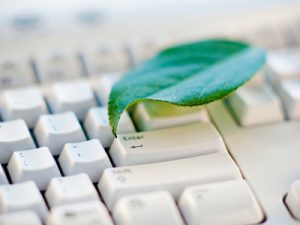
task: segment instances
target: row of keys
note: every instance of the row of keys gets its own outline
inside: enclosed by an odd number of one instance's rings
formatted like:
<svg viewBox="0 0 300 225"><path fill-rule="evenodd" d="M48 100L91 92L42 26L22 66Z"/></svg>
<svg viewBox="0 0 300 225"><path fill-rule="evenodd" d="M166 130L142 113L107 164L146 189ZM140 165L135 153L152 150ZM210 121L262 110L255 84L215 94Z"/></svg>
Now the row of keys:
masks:
<svg viewBox="0 0 300 225"><path fill-rule="evenodd" d="M58 177L52 178L45 192L45 198L50 208L73 203L77 203L89 201L96 201L100 200L96 189L91 181L87 175L83 173L75 175L64 177ZM0 185L0 212L11 212L27 210L31 210L38 214L39 218L45 218L48 210L40 192L37 185L31 181L27 181L11 185Z"/></svg>
<svg viewBox="0 0 300 225"><path fill-rule="evenodd" d="M39 117L33 132L35 136L38 146L44 146L49 147L53 155L59 155L66 143L78 142L86 140L86 137L76 116L73 112L65 112L65 113L46 115L42 115ZM11 155L14 151L32 149L36 147L34 142L24 121L25 120L14 120L0 123L0 149L1 163L7 163ZM85 124L86 129L90 139L97 138L102 142L105 147L109 147L113 141L113 137L108 120L107 112L107 108L92 108L88 114ZM119 133L126 132L134 132L135 129L131 120L125 111L122 117L119 127Z"/></svg>
<svg viewBox="0 0 300 225"><path fill-rule="evenodd" d="M0 58L0 89L7 88L18 87L35 83L37 81L43 83L74 79L82 77L87 74L90 75L96 75L105 73L126 71L132 64L129 54L134 54L134 61L143 61L159 51L168 44L165 40L154 40L152 37L151 41L136 42L141 44L128 47L117 43L108 43L98 46L87 46L85 50L78 53L73 51L61 50L56 50L39 53L27 58L13 55Z"/></svg>
<svg viewBox="0 0 300 225"><path fill-rule="evenodd" d="M65 177L56 177L52 179L45 193L45 198L50 208L57 206L64 205L72 203L77 203L89 201L98 201L99 197L97 192L90 179L86 174L77 174L77 175ZM47 208L42 196L37 187L32 181L27 181L16 184L10 185L4 185L0 186L0 212L13 212L26 210L30 210L35 212L40 218L45 219L48 212Z"/></svg>
<svg viewBox="0 0 300 225"><path fill-rule="evenodd" d="M182 215L188 225L207 224L218 225L223 224L227 225L236 224L257 224L263 220L264 215L255 197L245 180L234 180L188 187L181 193L178 199L178 207L169 192L163 191L150 192L125 196L119 199L111 211L114 221L116 225L138 225L142 224L147 225L157 224L172 225L185 225ZM57 180L52 179L51 189L45 193L47 198L56 184L62 196L65 191L64 199L68 199L69 195L78 200L79 200L80 194L86 193L83 200L70 204L56 205L52 207L50 212L47 216L45 205L41 200L41 195L37 193L35 188L32 182L23 183L18 185L6 186L0 188L1 201L6 200L5 204L1 205L0 210L12 213L0 215L1 224L13 224L22 221L22 224L40 224L40 221L36 215L40 216L48 225L87 224L85 225L100 224L110 225L114 224L106 208L99 200L97 193L88 185L84 191L84 187L74 187L75 183L70 180L60 182L58 177ZM20 193L20 188L25 188L33 198L31 199L25 196ZM11 198L11 193L16 196L20 196L20 199ZM57 201L57 196L52 196ZM221 199L224 204L219 204ZM79 175L82 179L85 175ZM71 196L77 193L79 196ZM73 192L68 190L73 188Z"/></svg>
<svg viewBox="0 0 300 225"><path fill-rule="evenodd" d="M36 88L28 88L24 89L14 90L4 92L2 96L2 115L5 121L17 118L23 118L27 123L29 127L33 127L33 126L40 115L46 113L47 110L41 94ZM83 111L87 111L88 108L94 105L95 99L93 99L91 89L87 86L87 82L80 82L62 83L55 85L50 94L49 101L50 107L52 111L57 112L70 110L75 111L76 115L82 118ZM146 118L148 117L153 118L148 123L150 127L148 129L158 128L183 124L197 121L201 121L205 122L210 120L205 109L201 110L197 108L190 110L184 107L180 110L173 106L162 102L159 108L164 107L169 114L163 115L157 115L152 106L140 104L137 108L135 115L141 115L141 119L136 119L138 127L142 129L142 124L146 124ZM102 115L101 117L107 117L105 110L98 110L90 114L93 121L95 114ZM81 96L76 95L77 90L81 90L84 94ZM125 132L133 131L132 125L128 125L128 131ZM172 119L168 120L166 117L171 113ZM107 96L110 90L106 90L105 95ZM102 80L111 80L110 78L106 77ZM160 127L154 124L161 124ZM145 111L145 107L150 110ZM122 126L118 129L122 131ZM70 98L71 94L72 92L72 98ZM165 104L168 106L163 106Z"/></svg>
<svg viewBox="0 0 300 225"><path fill-rule="evenodd" d="M90 75L107 73L108 72L122 72L127 70L131 65L130 58L128 52L132 55L135 63L139 64L170 44L170 40L165 40L165 38L154 38L152 37L147 40L135 42L140 44L136 44L127 48L124 46L116 43L112 44L107 44L97 47L93 46L80 53L75 53L71 51L59 50L46 52L33 56L34 60L29 60L28 58L17 56L4 57L0 58L0 85L1 89L6 88L17 87L35 83L35 75L37 75L37 80L43 83L65 80L75 79L81 77L86 73ZM298 62L299 52L288 49L279 54L273 54L269 61L270 67L276 76L287 72L291 74L299 72ZM270 43L270 39L266 39L265 43ZM295 58L297 60L289 60ZM265 40L265 34L263 34L264 38Z"/></svg>
<svg viewBox="0 0 300 225"><path fill-rule="evenodd" d="M299 77L299 68L290 69L288 65L277 68L274 59L280 58L284 66L284 60L289 61L289 59L296 64L300 59L298 52L289 56L277 53L270 53L270 58L268 68L272 82L276 87L279 97L269 85L263 83L262 79L255 79L261 82L248 82L256 85L248 85L241 88L231 95L228 102L239 123L244 126L269 122L273 122L282 121L284 117L295 119L300 117L299 109L298 82L292 82L289 77ZM102 77L98 79L90 79L89 82L85 80L69 82L63 82L53 85L45 94L50 110L54 113L64 112L69 110L73 111L80 120L83 120L89 108L97 105L93 92L93 88L102 105L107 105L108 98L112 85L121 77L113 75ZM138 104L132 115L136 125L139 130L149 130L184 124L197 121L208 122L209 118L205 109L197 108L176 107L165 103L157 103L147 102ZM1 102L2 114L4 120L9 120L19 118L23 118L29 127L33 127L37 119L40 115L48 112L41 93L35 88L23 89L7 91L1 97ZM112 141L108 141L108 144L104 143L105 147L109 147ZM267 112L268 116L264 117L265 113L257 113L258 111ZM282 111L282 105L280 99L280 97L286 110ZM255 76L261 78L263 76Z"/></svg>
<svg viewBox="0 0 300 225"><path fill-rule="evenodd" d="M47 114L48 110L46 104L46 99L49 106L50 112L57 113L69 111L73 111L80 120L84 119L89 108L96 106L97 102L93 90L91 86L95 86L95 90L101 90L96 92L98 98L101 99L101 104L106 105L110 89L119 76L112 75L89 81L96 84L90 85L87 81L81 80L69 82L63 82L52 85L43 91L44 95L42 95L42 91L35 87L30 87L10 90L4 91L0 97L1 101L0 102L1 114L4 121L18 119L24 119L27 124L30 128L34 127L39 117L43 114ZM110 84L106 83L110 80ZM105 84L107 88L103 88Z"/></svg>
<svg viewBox="0 0 300 225"><path fill-rule="evenodd" d="M114 71L115 72L123 71L129 68L130 64L126 51L116 46L110 48L109 46L104 46L101 48L88 50L81 55L66 51L56 51L41 53L37 55L33 56L34 60L26 59L25 57L7 56L0 59L0 85L1 89L6 88L17 87L36 83L37 80L42 83L74 79L82 77L87 73L90 75L101 74Z"/></svg>
<svg viewBox="0 0 300 225"><path fill-rule="evenodd" d="M294 49L271 51L268 55L267 65L265 71L268 84L262 81L255 85L247 85L238 89L238 90L228 97L228 102L230 107L237 119L239 123L243 126L272 122L281 122L284 118L291 119L300 119L300 60L300 51L299 47Z"/></svg>
<svg viewBox="0 0 300 225"><path fill-rule="evenodd" d="M99 180L98 187L108 208L111 210L118 199L127 195L136 194L152 191L162 190L169 191L176 200L185 188L192 185L216 182L228 180L241 179L241 175L238 168L230 157L228 153L224 152L190 158L158 163L105 169ZM11 162L7 165L13 181L20 184L8 185L2 185L0 190L3 190L6 197L13 196L11 204L7 203L9 205L1 211L9 210L10 207L14 207L15 202L22 201L23 197L17 200L18 195L13 193L14 187L18 190L26 189L26 185L32 186L33 183L36 190L46 190L46 197L50 206L54 206L74 202L97 199L92 182L87 174L80 174L64 177L60 177L60 173L49 151L45 149L32 150L32 151L15 152ZM38 151L37 157L33 157L32 152ZM27 194L24 201L35 200L33 199L27 199ZM36 208L36 204L31 203L28 205L34 205ZM46 159L45 151L48 157ZM2 203L0 206L6 205ZM40 216L43 216L40 211ZM44 163L44 167L41 167ZM29 181L21 183L27 180ZM33 193L32 195L38 195Z"/></svg>
<svg viewBox="0 0 300 225"><path fill-rule="evenodd" d="M186 189L181 195L178 201L179 208L182 213L184 218L188 225L209 224L213 225L251 224L260 223L263 219L263 214L250 189L244 180L237 180L190 187ZM113 217L118 225L158 224L171 225L183 225L184 223L181 217L174 201L169 193L160 191L143 194L128 196L121 198L116 204L113 210Z"/></svg>
<svg viewBox="0 0 300 225"><path fill-rule="evenodd" d="M20 151L15 151L9 161L7 167L8 172L13 183L17 183L30 180L35 182L37 186L40 190L45 190L48 186L51 179L55 177L60 177L61 174L55 161L50 151L47 147L40 147L42 148ZM93 182L98 182L104 169L112 167L112 166L105 151L99 141L95 139L87 141L66 144L58 159L60 165L63 173L68 176L83 173L87 174L89 178ZM2 167L0 167L0 184L7 184L8 180L4 172Z"/></svg>
<svg viewBox="0 0 300 225"><path fill-rule="evenodd" d="M37 125L34 131L39 146L44 146L49 147L53 155L59 154L66 143L71 142L77 142L86 140L85 136L78 121L74 113L70 112L68 113L52 115L45 115L41 116ZM13 152L18 151L29 149L34 149L36 146L30 133L27 126L23 120L14 120L0 123L0 163L7 163L9 160Z"/></svg>
<svg viewBox="0 0 300 225"><path fill-rule="evenodd" d="M8 169L11 174L12 182L18 182L30 179L36 180L40 189L44 189L52 177L59 173L54 162L52 155L60 155L58 160L65 175L72 175L80 172L84 172L88 174L93 182L97 182L104 168L112 167L103 148L98 140L93 140L85 141L82 131L73 113L65 113L65 114L42 116L38 125L34 132L37 140L40 146L48 146L37 149L29 148L33 150L14 151L9 152L13 157L7 156L6 160L9 160ZM109 153L114 163L119 166L137 164L165 161L184 158L201 155L226 152L226 148L220 135L211 123L196 123L188 125L152 131L124 134L119 134L110 149ZM3 148L1 152L8 153L7 148ZM4 123L16 123L22 120ZM27 139L32 140L29 133ZM172 141L175 139L180 141L179 143ZM41 159L35 163L37 157ZM49 173L54 169L55 173ZM102 129L99 134L104 130Z"/></svg>

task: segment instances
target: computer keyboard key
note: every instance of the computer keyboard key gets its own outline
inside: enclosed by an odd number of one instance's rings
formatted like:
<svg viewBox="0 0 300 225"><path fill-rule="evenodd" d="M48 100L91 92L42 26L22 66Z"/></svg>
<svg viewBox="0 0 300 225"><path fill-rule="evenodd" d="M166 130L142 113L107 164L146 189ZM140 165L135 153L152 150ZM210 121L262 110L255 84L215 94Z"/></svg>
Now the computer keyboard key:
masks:
<svg viewBox="0 0 300 225"><path fill-rule="evenodd" d="M269 86L265 85L258 85L260 86L242 87L240 88L230 95L228 99L230 106L237 119L242 126L246 126L265 123L274 122L278 122L283 120L283 114L281 108L281 104L279 98L275 93Z"/></svg>
<svg viewBox="0 0 300 225"><path fill-rule="evenodd" d="M62 82L54 84L48 98L49 105L51 109L54 113L59 113L68 111L72 111L75 113L79 120L83 120L89 108L95 106L96 104L92 90L87 81L79 80L81 81L76 81Z"/></svg>
<svg viewBox="0 0 300 225"><path fill-rule="evenodd" d="M42 147L40 148L23 151L18 151L14 152L8 164L7 168L13 183L17 183L26 181L31 180L35 182L37 186L40 190L45 190L49 183L52 178L61 176L60 172L52 155L50 151L47 147Z"/></svg>
<svg viewBox="0 0 300 225"><path fill-rule="evenodd" d="M11 90L4 91L1 97L1 113L3 120L8 121L6 120L22 119L25 121L28 127L33 128L36 122L40 115L49 113L48 112L46 105L41 93L37 88L33 87L26 87L28 88L23 88Z"/></svg>
<svg viewBox="0 0 300 225"><path fill-rule="evenodd" d="M169 127L182 125L185 124L199 122L209 122L210 120L208 114L204 106L190 107L186 107L173 105L169 103L161 102L148 102L138 103L135 109L133 114L133 118L137 127L141 131L152 130Z"/></svg>
<svg viewBox="0 0 300 225"><path fill-rule="evenodd" d="M245 86L256 86L263 85L265 81L265 67L264 67L257 72L256 73L250 80L245 83Z"/></svg>
<svg viewBox="0 0 300 225"><path fill-rule="evenodd" d="M3 122L0 123L0 163L8 163L9 160L14 151L30 149L32 149L36 147L32 138L30 134L27 126L24 121L25 120L20 119L19 120L15 120L11 121Z"/></svg>
<svg viewBox="0 0 300 225"><path fill-rule="evenodd" d="M9 183L3 168L1 164L0 165L0 185L7 184Z"/></svg>
<svg viewBox="0 0 300 225"><path fill-rule="evenodd" d="M288 207L293 216L297 219L300 220L300 180L298 180L293 183L292 184L288 193L285 200L286 204Z"/></svg>
<svg viewBox="0 0 300 225"><path fill-rule="evenodd" d="M141 64L141 63L150 58L154 56L169 45L170 45L170 40L166 40L169 38L163 36L163 35L158 36L148 35L146 36L144 35L133 39L129 44L129 48L133 56L134 62L137 65Z"/></svg>
<svg viewBox="0 0 300 225"><path fill-rule="evenodd" d="M90 109L85 120L84 126L85 126L86 131L89 138L95 138L99 139L102 145L106 148L110 147L113 141L114 137L112 133L111 127L109 123L108 115L108 111L106 107L97 107ZM130 133L135 132L135 128L127 112L125 111L121 116L118 126L117 133L121 134L122 133Z"/></svg>
<svg viewBox="0 0 300 225"><path fill-rule="evenodd" d="M30 63L29 59L25 59L24 57L12 56L0 56L0 90L1 90L14 87L18 87L31 84L35 82L34 78L34 74L32 69Z"/></svg>
<svg viewBox="0 0 300 225"><path fill-rule="evenodd" d="M284 43L279 31L275 26L270 25L268 26L261 26L257 28L253 31L245 35L246 37L247 42L259 47L270 50L273 49L279 49L283 47Z"/></svg>
<svg viewBox="0 0 300 225"><path fill-rule="evenodd" d="M184 190L179 200L179 207L188 225L196 225L200 224L219 225L248 224L258 224L263 220L264 216L261 209L249 187L245 180L236 180L234 181L229 181L190 187Z"/></svg>
<svg viewBox="0 0 300 225"><path fill-rule="evenodd" d="M86 139L81 127L74 113L75 112L67 112L63 113L50 115L42 115L39 119L35 127L34 132L36 138L39 146L45 146L49 148L53 155L59 155L63 148L66 143L85 141Z"/></svg>
<svg viewBox="0 0 300 225"><path fill-rule="evenodd" d="M180 213L177 207L175 202L172 197L169 193L164 191L154 192L136 195L127 196L122 198L118 200L113 210L113 218L117 225L151 225L155 224L166 225L184 225L183 219L181 218Z"/></svg>
<svg viewBox="0 0 300 225"><path fill-rule="evenodd" d="M47 225L97 225L113 225L112 220L107 210L101 201L93 201L91 202L87 202L60 206L52 208L50 213L47 219Z"/></svg>
<svg viewBox="0 0 300 225"><path fill-rule="evenodd" d="M62 50L54 50L52 51L44 52L38 55L34 56L34 61L38 76L40 82L44 83L72 79L80 77L83 73L81 64L80 63L79 56L77 56L71 52L69 52Z"/></svg>
<svg viewBox="0 0 300 225"><path fill-rule="evenodd" d="M97 75L109 72L117 72L121 71L122 72L126 70L129 66L129 57L127 54L125 47L120 44L114 43L107 43L100 46L94 46L90 48L86 48L82 53L83 59L89 76L90 75Z"/></svg>
<svg viewBox="0 0 300 225"><path fill-rule="evenodd" d="M0 215L0 224L3 225L42 225L42 223L38 216L34 212L30 211L24 211L20 212L8 213Z"/></svg>
<svg viewBox="0 0 300 225"><path fill-rule="evenodd" d="M26 211L28 210L33 211L41 218L45 218L48 211L46 205L40 192L36 185L33 181L29 181L25 182L11 185L4 185L0 186L0 213L6 213L22 211Z"/></svg>
<svg viewBox="0 0 300 225"><path fill-rule="evenodd" d="M195 123L192 124L159 130L125 134L120 134L114 141L109 151L109 153L115 165L119 166L140 164L165 161L190 157L219 152L226 152L226 148L220 135L214 126L210 123Z"/></svg>
<svg viewBox="0 0 300 225"><path fill-rule="evenodd" d="M287 115L288 119L299 119L300 117L300 79L296 79L294 80L290 80L282 81L279 85L279 92L281 99L282 97L282 102L285 108Z"/></svg>
<svg viewBox="0 0 300 225"><path fill-rule="evenodd" d="M72 203L82 202L86 201L99 200L98 194L93 184L87 175L83 173L75 175L64 177L57 177L52 179L46 191L45 195L48 203L50 207Z"/></svg>
<svg viewBox="0 0 300 225"><path fill-rule="evenodd" d="M112 167L111 163L104 149L100 143L98 139L93 139L88 141L73 143L69 143L65 145L60 155L58 160L64 174L68 176L73 175L80 173L86 173L94 183L99 181L101 175L105 168L109 168Z"/></svg>
<svg viewBox="0 0 300 225"><path fill-rule="evenodd" d="M111 90L113 86L121 77L121 76L122 75L113 73L114 74L109 74L103 75L99 77L91 79L91 85L92 85L97 97L99 100L102 106L107 106L108 104L109 97Z"/></svg>
<svg viewBox="0 0 300 225"><path fill-rule="evenodd" d="M229 153L218 153L172 161L149 164L131 166L114 168L109 168L105 170L98 184L99 190L108 208L111 210L118 198L128 195L154 191L163 190L170 192L176 201L183 189L189 186L199 184L215 182L236 179L241 179L240 171L228 154Z"/></svg>
<svg viewBox="0 0 300 225"><path fill-rule="evenodd" d="M278 84L282 81L291 79L300 78L300 49L287 49L270 52L268 55L267 63L268 73L269 78L270 78L274 85Z"/></svg>

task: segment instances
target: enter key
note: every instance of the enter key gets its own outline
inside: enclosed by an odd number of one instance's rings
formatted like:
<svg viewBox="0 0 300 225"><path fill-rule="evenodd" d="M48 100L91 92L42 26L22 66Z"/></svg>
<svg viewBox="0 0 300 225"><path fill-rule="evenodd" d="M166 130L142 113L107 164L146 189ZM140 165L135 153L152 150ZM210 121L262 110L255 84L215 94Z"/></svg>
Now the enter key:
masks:
<svg viewBox="0 0 300 225"><path fill-rule="evenodd" d="M116 166L132 165L149 163L173 160L213 153L226 151L226 149L221 136L213 125L209 123L196 123L187 125L151 131L118 135L114 141L109 151L111 157Z"/></svg>

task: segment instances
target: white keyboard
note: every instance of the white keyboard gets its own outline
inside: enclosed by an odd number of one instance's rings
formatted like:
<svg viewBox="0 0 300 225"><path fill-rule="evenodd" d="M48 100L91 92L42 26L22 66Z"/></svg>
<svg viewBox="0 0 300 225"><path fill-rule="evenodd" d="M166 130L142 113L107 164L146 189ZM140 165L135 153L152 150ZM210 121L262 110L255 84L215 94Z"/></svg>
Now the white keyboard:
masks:
<svg viewBox="0 0 300 225"><path fill-rule="evenodd" d="M231 0L199 2L194 0L165 2L129 0L125 2L93 0L87 1L55 1L43 2L31 0L25 3L21 1L3 1L0 10L0 225L203 225L245 225L254 224L277 225L300 225L300 5L300 1L255 1L240 3ZM112 135L107 116L107 101L112 86L126 70L138 65L161 49L180 42L220 36L244 40L266 49L268 58L266 65L251 81L224 100L193 108L175 106L164 103L140 103L122 115L118 128L118 138Z"/></svg>

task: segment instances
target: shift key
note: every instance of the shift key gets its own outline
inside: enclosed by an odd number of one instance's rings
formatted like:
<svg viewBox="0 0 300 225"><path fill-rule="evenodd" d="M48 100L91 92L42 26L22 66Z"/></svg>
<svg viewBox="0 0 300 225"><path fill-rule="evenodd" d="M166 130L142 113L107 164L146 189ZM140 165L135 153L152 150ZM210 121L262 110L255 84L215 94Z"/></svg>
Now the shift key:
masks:
<svg viewBox="0 0 300 225"><path fill-rule="evenodd" d="M177 200L182 191L187 187L198 184L203 184L236 179L241 179L241 175L239 169L231 158L227 152L221 152L223 153L218 153L172 161L149 164L131 166L114 168L109 168L105 170L98 184L98 188L108 208L111 209L119 198L124 196L129 195L161 190L168 191Z"/></svg>

